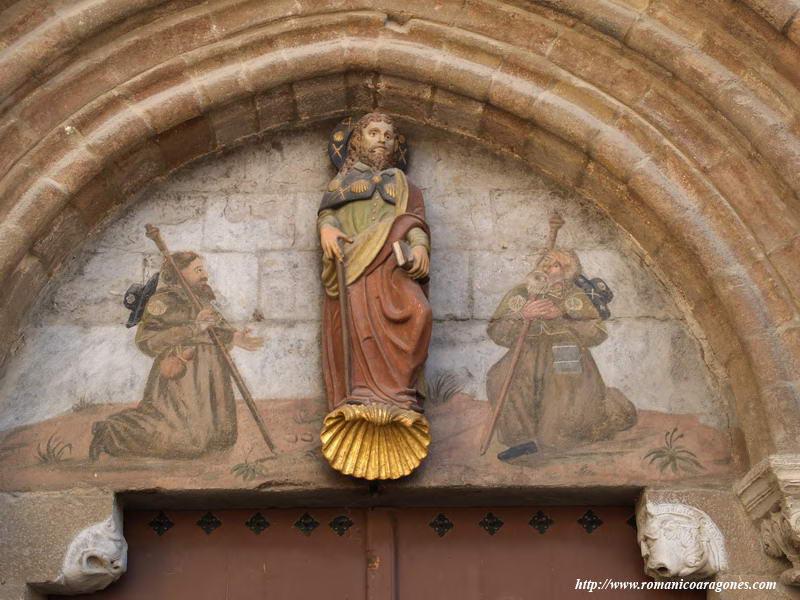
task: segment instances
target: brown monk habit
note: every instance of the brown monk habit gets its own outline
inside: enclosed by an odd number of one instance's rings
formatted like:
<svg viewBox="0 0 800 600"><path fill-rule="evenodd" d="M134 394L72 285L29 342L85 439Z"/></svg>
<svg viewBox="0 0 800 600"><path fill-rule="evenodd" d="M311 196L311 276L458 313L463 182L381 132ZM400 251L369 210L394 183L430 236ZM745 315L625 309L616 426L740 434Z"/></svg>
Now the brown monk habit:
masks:
<svg viewBox="0 0 800 600"><path fill-rule="evenodd" d="M406 409L421 410L423 399L416 387L426 358L432 323L432 315L427 296L427 287L412 279L398 266L392 250L393 242L404 239L411 229L420 228L428 234L422 195L417 188L409 184L406 213L397 215L380 250L360 276L348 285L352 393L348 400L346 394L339 297L326 295L323 308L322 361L329 407L334 408L346 402L363 403L380 402Z"/></svg>
<svg viewBox="0 0 800 600"><path fill-rule="evenodd" d="M237 439L236 409L230 372L219 349L213 343L207 331L200 331L195 320L198 312L182 289L175 286L163 286L148 302L144 317L137 329L136 344L141 351L154 359L141 401L138 406L113 414L105 420L94 423L91 456L95 460L102 452L121 457L196 458L211 451L228 449ZM165 376L163 364L178 354L186 356L182 370L172 376ZM234 330L226 325L217 330L221 339L230 343ZM207 303L214 297L210 291L201 298Z"/></svg>

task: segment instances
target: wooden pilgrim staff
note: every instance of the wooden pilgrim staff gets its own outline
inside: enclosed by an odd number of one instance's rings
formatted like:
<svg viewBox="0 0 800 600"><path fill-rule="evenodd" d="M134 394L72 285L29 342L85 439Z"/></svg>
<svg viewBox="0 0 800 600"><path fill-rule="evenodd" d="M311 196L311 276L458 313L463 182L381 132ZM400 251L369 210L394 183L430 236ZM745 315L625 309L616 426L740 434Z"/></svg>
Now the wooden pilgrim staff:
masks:
<svg viewBox="0 0 800 600"><path fill-rule="evenodd" d="M511 362L509 366L497 401L491 418L484 431L480 448L480 455L485 454L491 441L499 417L504 407L516 367L519 361L532 320L525 320L514 347ZM546 247L548 251L555 248L558 232L565 222L558 212L554 212L549 221L549 234ZM546 256L546 251L538 260L534 270L538 269Z"/></svg>
<svg viewBox="0 0 800 600"><path fill-rule="evenodd" d="M264 423L256 406L255 401L244 380L229 351L213 327L209 327L208 332L211 339L221 352L236 385L253 417L264 440L270 451L274 453L275 449ZM153 240L167 263L176 275L182 287L197 310L203 310L203 305L194 293L175 263L170 252L160 235L159 229L152 225L146 224L146 236Z"/></svg>
<svg viewBox="0 0 800 600"><path fill-rule="evenodd" d="M342 251L342 258L333 257L336 261L337 279L340 309L340 316L342 336L344 371L344 376L346 399L351 395L351 352L350 345L349 312L346 279L346 267L344 263L344 255L343 242L341 239L337 241ZM329 410L333 410L334 406L329 406Z"/></svg>

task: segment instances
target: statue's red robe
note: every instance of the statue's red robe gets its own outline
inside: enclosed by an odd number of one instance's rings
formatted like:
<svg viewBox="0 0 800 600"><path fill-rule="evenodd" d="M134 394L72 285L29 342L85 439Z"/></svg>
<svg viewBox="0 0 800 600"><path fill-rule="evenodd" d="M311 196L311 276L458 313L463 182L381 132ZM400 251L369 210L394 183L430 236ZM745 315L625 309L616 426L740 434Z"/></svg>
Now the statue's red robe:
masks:
<svg viewBox="0 0 800 600"><path fill-rule="evenodd" d="M322 336L322 362L329 408L335 408L347 402L367 403L380 402L406 409L421 410L423 399L417 387L427 355L432 323L432 315L427 296L427 287L412 279L398 266L391 246L396 241L406 239L412 229L419 228L428 233L422 194L399 173L398 192L397 209L386 234L381 235L374 256L353 281L348 273L349 322L351 354L351 395L347 397L346 392L339 297L328 294L324 298ZM360 255L359 242L376 244L376 238L365 231L347 231L343 232L356 238L346 249L348 257ZM327 264L326 270L329 275L333 265Z"/></svg>

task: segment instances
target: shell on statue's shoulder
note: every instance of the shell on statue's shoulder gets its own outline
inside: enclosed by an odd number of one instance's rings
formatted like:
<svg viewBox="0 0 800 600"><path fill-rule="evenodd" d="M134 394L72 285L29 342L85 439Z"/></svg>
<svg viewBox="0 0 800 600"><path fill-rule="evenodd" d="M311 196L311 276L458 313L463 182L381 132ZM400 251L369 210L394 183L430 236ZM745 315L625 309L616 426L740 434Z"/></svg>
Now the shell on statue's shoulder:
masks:
<svg viewBox="0 0 800 600"><path fill-rule="evenodd" d="M335 126L329 138L327 145L327 151L330 159L335 168L339 171L346 160L349 142L358 119L347 117ZM404 135L397 134L398 143L397 162L396 167L403 171L407 170L410 154L407 140Z"/></svg>
<svg viewBox="0 0 800 600"><path fill-rule="evenodd" d="M323 196L319 210L330 208L336 208L352 201L370 198L377 190L385 201L391 204L396 204L398 193L397 179L404 176L401 170L394 168L387 169L377 173L367 166L358 162L350 171L343 176L337 175L329 184Z"/></svg>

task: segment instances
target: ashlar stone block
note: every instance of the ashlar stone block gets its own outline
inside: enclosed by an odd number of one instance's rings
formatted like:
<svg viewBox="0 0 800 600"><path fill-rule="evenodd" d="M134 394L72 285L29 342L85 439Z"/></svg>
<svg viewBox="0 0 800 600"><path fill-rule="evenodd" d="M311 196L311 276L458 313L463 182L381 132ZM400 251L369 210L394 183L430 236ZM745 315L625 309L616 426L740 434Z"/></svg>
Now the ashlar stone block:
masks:
<svg viewBox="0 0 800 600"><path fill-rule="evenodd" d="M323 292L319 278L321 270L321 261L318 253L309 251L288 253L276 251L263 254L259 259L260 277L260 297L259 308L266 319L271 320L308 321L319 322Z"/></svg>

